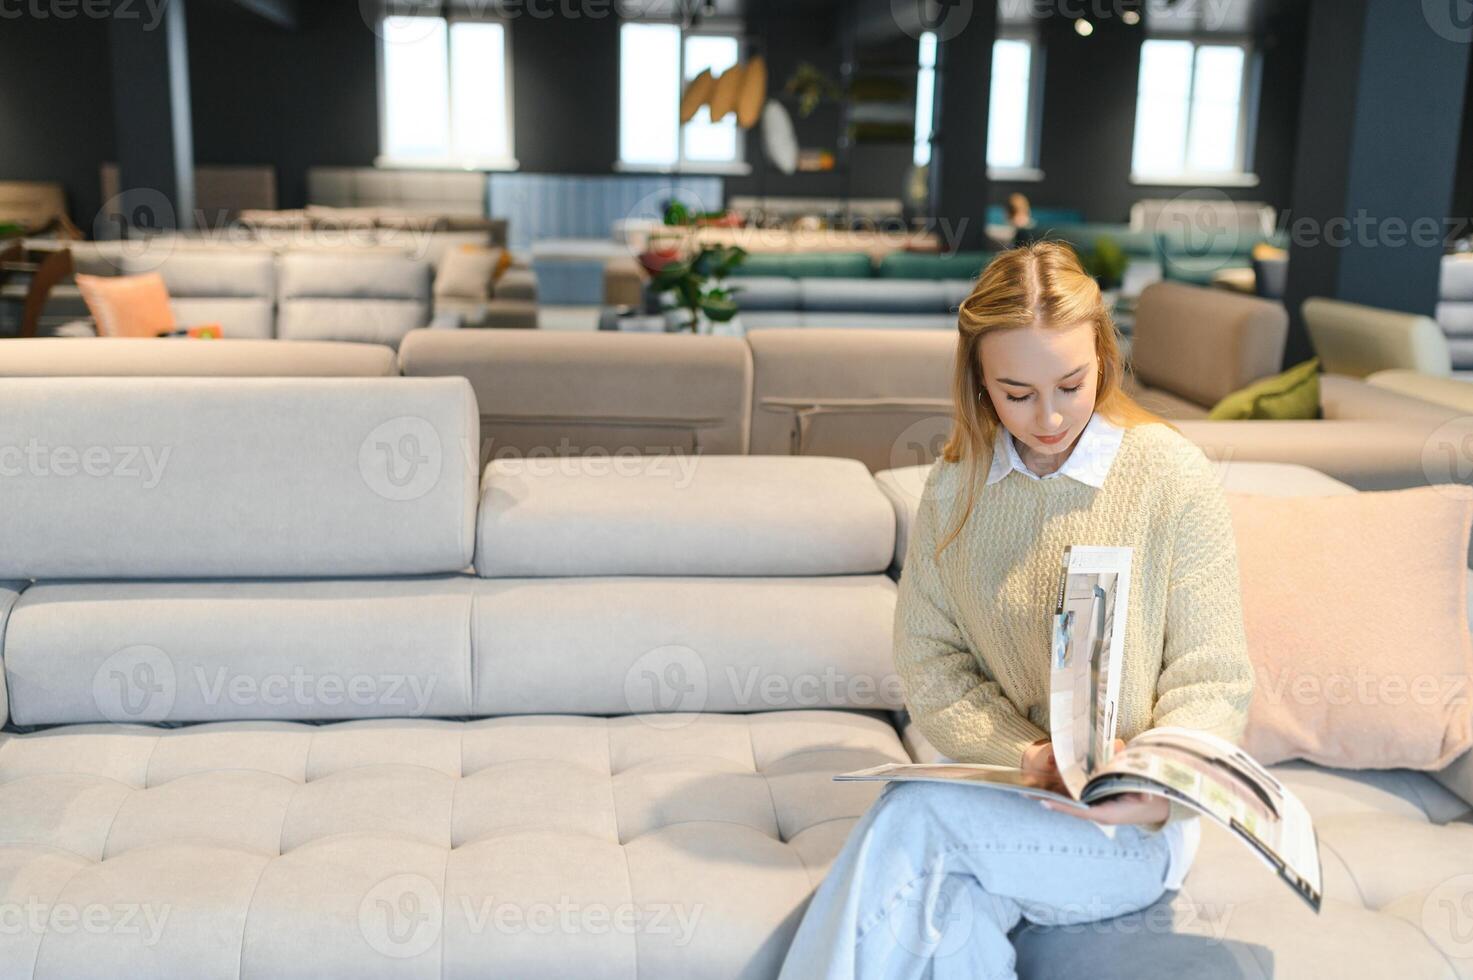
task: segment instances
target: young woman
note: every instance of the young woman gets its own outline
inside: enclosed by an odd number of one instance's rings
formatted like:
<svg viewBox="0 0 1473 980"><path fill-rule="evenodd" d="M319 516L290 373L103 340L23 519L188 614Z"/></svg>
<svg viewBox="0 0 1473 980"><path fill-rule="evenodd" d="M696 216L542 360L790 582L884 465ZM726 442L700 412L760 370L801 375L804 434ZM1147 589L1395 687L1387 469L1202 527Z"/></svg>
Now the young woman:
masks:
<svg viewBox="0 0 1473 980"><path fill-rule="evenodd" d="M907 551L895 620L895 657L913 723L946 758L1021 767L1058 782L1047 734L1051 619L1065 546L1073 544L1134 548L1117 731L1126 740L1154 726L1176 725L1208 730L1231 740L1240 738L1253 685L1241 614L1235 542L1224 496L1202 451L1125 395L1118 336L1096 286L1067 246L1044 242L1003 253L990 264L961 308L953 388L954 432L927 481ZM912 782L889 785L854 829L807 910L784 965L783 980L827 978L1014 978L1012 931L1021 921L1060 925L1094 921L1141 909L1182 883L1195 853L1200 828L1191 810L1141 793L1085 808L1064 806L976 788Z"/></svg>

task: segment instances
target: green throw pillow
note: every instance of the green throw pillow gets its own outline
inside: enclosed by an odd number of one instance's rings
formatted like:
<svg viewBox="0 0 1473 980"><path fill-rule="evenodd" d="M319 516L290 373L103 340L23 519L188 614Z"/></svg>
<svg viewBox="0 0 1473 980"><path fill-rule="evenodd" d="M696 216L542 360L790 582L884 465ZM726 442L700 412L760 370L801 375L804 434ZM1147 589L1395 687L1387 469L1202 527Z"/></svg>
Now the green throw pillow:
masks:
<svg viewBox="0 0 1473 980"><path fill-rule="evenodd" d="M1228 395L1213 407L1208 417L1213 420L1265 419L1279 420L1298 419L1315 419L1320 417L1318 359L1312 358L1280 374L1260 380L1247 387Z"/></svg>

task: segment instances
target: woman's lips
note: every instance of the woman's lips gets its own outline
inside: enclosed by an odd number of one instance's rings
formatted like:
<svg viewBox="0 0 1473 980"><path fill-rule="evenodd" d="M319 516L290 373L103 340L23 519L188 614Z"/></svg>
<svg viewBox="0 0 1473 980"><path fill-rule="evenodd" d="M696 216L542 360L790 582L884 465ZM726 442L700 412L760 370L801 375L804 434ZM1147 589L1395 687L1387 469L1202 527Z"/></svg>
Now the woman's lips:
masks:
<svg viewBox="0 0 1473 980"><path fill-rule="evenodd" d="M1054 445L1060 442L1067 435L1067 431L1055 436L1038 436L1036 437L1039 441L1049 445Z"/></svg>

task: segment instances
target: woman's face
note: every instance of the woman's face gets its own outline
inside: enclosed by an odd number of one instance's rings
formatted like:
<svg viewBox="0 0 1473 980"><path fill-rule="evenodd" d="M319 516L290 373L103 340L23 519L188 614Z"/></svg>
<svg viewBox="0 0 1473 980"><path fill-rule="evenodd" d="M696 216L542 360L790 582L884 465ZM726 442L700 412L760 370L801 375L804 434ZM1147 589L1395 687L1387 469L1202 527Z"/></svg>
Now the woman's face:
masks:
<svg viewBox="0 0 1473 980"><path fill-rule="evenodd" d="M1092 325L1083 324L1065 329L1046 329L1036 326L991 331L982 338L979 347L985 387L1000 420L1013 437L1025 462L1058 457L1058 464L1069 454L1093 413L1097 394L1098 366Z"/></svg>

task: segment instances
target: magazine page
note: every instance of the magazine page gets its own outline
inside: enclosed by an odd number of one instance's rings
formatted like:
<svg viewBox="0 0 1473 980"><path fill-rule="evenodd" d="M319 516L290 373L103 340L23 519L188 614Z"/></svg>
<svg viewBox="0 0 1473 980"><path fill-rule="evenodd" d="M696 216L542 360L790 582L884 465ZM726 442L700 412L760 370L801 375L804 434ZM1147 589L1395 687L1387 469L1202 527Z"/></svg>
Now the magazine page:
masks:
<svg viewBox="0 0 1473 980"><path fill-rule="evenodd" d="M1060 775L1071 793L1078 797L1091 775L1111 758L1118 720L1117 707L1123 660L1124 632L1128 606L1132 548L1075 546L1066 547L1053 627L1050 684L1050 737Z"/></svg>
<svg viewBox="0 0 1473 980"><path fill-rule="evenodd" d="M1308 810L1290 791L1238 746L1205 732L1167 726L1142 733L1099 771L1081 797L1088 802L1124 791L1143 791L1139 781L1143 779L1167 789L1169 795L1207 815L1247 842L1262 859L1315 908L1319 909L1322 885L1317 838ZM1122 788L1121 777L1129 779L1129 789Z"/></svg>
<svg viewBox="0 0 1473 980"><path fill-rule="evenodd" d="M1045 788L1045 781L1018 768L980 764L946 763L928 763L906 764L889 763L832 777L838 781L919 781L961 783L1005 790L1031 796L1050 799L1078 806L1078 801L1067 795Z"/></svg>

